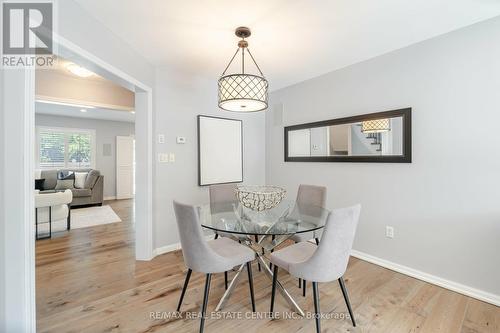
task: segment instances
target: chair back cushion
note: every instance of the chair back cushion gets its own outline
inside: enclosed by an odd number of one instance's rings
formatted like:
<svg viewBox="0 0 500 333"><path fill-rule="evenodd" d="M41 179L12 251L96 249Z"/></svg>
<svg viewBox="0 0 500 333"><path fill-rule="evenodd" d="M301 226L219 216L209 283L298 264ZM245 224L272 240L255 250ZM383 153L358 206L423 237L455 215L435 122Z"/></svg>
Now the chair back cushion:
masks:
<svg viewBox="0 0 500 333"><path fill-rule="evenodd" d="M97 170L91 170L89 171L84 184L84 188L87 189L92 189L97 181L100 175L100 172Z"/></svg>
<svg viewBox="0 0 500 333"><path fill-rule="evenodd" d="M179 203L174 201L174 207L184 260L187 267L195 271L205 273L220 272L225 270L219 270L219 267L227 267L226 261L213 250L207 243L203 234L201 225L199 219L199 214L198 209L193 206Z"/></svg>
<svg viewBox="0 0 500 333"><path fill-rule="evenodd" d="M343 276L346 270L360 214L361 207L359 204L351 207L333 210L326 223L320 243L316 250L310 259L290 266L290 273L295 276L302 276L306 281L323 282L327 282L335 280Z"/></svg>
<svg viewBox="0 0 500 333"><path fill-rule="evenodd" d="M324 207L326 202L326 195L327 191L326 187L321 186L309 185L301 184L298 189L296 203L296 207L302 215L316 216L317 214L321 214L321 211L314 207Z"/></svg>
<svg viewBox="0 0 500 333"><path fill-rule="evenodd" d="M43 190L51 190L55 189L57 182L57 176L58 170L54 169L52 170L41 170L40 174L40 178L45 179L43 187Z"/></svg>
<svg viewBox="0 0 500 333"><path fill-rule="evenodd" d="M209 188L210 201L210 205L212 213L217 213L222 212L233 211L233 204L238 204L238 201L236 197L236 193L237 185L232 183L231 184L227 184L211 185Z"/></svg>

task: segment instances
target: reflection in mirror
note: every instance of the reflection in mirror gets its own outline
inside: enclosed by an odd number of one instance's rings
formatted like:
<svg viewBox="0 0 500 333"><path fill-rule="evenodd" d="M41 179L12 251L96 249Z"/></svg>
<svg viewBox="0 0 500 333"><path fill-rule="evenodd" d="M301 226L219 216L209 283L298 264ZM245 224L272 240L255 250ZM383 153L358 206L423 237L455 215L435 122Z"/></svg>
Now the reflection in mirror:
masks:
<svg viewBox="0 0 500 333"><path fill-rule="evenodd" d="M374 113L289 126L284 128L285 140L285 161L314 162L370 162L411 163L411 108L401 109Z"/></svg>
<svg viewBox="0 0 500 333"><path fill-rule="evenodd" d="M288 131L288 142L289 148L288 153L290 157L334 156L401 156L403 153L403 124L402 117L389 118L379 119L336 125L295 130Z"/></svg>

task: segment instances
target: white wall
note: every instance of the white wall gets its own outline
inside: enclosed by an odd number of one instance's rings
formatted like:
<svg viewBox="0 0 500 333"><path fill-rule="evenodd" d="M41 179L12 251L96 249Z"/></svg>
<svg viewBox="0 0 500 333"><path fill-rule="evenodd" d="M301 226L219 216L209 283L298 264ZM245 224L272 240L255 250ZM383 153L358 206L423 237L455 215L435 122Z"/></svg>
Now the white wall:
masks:
<svg viewBox="0 0 500 333"><path fill-rule="evenodd" d="M0 212L0 332L6 332L5 321L5 310L6 306L5 301L5 261L5 226L4 205L4 194L2 190L0 190ZM0 139L0 147L3 152L4 149L4 109L3 100L4 102L3 94L4 78L3 71L0 70L0 132L1 130ZM4 155L0 153L0 189L4 189L4 181L3 177L4 173Z"/></svg>
<svg viewBox="0 0 500 333"><path fill-rule="evenodd" d="M156 112L154 120L156 134L163 133L166 137L165 144L156 144L155 156L161 152L167 153L172 152L176 154L176 163L157 163L153 182L156 184L155 195L155 244L157 248L174 244L179 242L172 202L174 200L193 204L208 203L208 187L198 187L197 132L197 114L210 115L243 120L243 134L244 182L250 184L263 184L265 180L265 113L255 113L243 115L236 113L220 111L217 106L217 85L216 78L209 80L191 75L193 74L177 73L164 68L157 71L155 105ZM185 136L187 140L186 144L175 144L176 136Z"/></svg>
<svg viewBox="0 0 500 333"><path fill-rule="evenodd" d="M272 93L270 105L284 103L285 126L289 125L407 107L413 107L413 164L317 163L283 162L283 126L273 126L271 113L267 119L267 183L285 186L292 194L300 183L328 185L328 208L348 206L360 202L362 206L362 214L353 249L493 294L500 303L500 266L497 258L500 251L500 157L498 127L500 120L500 43L492 41L500 41L500 18L496 18L325 75ZM391 240L385 237L385 225L395 226L395 238Z"/></svg>
<svg viewBox="0 0 500 333"><path fill-rule="evenodd" d="M29 172L33 175L33 169L26 156L32 156L32 151L28 147L31 132L26 131L33 124L34 112L30 107L30 102L26 100L24 95L26 87L30 86L31 78L29 71L9 69L3 72L5 80L3 90L3 145L1 149L4 161L1 178L3 178L3 207L8 209L2 209L0 213L3 221L4 253L4 290L5 304L6 332L31 332L33 327L26 319L34 319L34 296L33 292L34 276L32 266L34 269L34 261L29 260L28 253L34 253L33 242L28 242L26 236L33 227L23 222L31 220L35 212L29 207L34 207L34 197L30 197L29 206L25 205L25 194L33 192L33 181L27 182L25 175Z"/></svg>
<svg viewBox="0 0 500 333"><path fill-rule="evenodd" d="M36 70L36 93L37 99L41 99L65 102L112 109L119 110L134 110L135 97L133 92L118 85L108 80L100 79L86 79L64 74L54 70Z"/></svg>
<svg viewBox="0 0 500 333"><path fill-rule="evenodd" d="M108 29L73 0L57 0L58 8L58 32L61 36L77 45L83 49L97 56L106 62L111 64L145 84L152 87L154 82L154 67L150 64L125 41L119 38Z"/></svg>
<svg viewBox="0 0 500 333"><path fill-rule="evenodd" d="M69 117L37 114L35 120L35 126L45 126L86 129L94 129L96 132L96 163L95 168L100 171L104 178L104 198L116 197L116 136L127 136L134 135L135 131L135 123L113 121L88 119ZM103 156L103 144L111 144L111 154L108 156Z"/></svg>

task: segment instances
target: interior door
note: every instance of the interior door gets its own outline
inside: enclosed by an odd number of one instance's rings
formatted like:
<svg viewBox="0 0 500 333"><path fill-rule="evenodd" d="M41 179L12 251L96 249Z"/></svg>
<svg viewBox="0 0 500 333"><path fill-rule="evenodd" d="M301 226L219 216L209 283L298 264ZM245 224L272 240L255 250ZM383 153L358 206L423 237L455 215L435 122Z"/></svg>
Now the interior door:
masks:
<svg viewBox="0 0 500 333"><path fill-rule="evenodd" d="M116 199L122 199L133 198L134 196L134 137L126 136L116 136Z"/></svg>

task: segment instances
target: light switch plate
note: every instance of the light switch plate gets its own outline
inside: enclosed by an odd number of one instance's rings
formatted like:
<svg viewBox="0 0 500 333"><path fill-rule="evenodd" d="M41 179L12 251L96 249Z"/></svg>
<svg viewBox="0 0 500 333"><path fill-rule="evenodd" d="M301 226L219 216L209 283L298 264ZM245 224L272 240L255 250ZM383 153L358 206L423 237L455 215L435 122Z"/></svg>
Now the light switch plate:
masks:
<svg viewBox="0 0 500 333"><path fill-rule="evenodd" d="M175 162L175 155L174 153L170 153L169 156L169 162Z"/></svg>
<svg viewBox="0 0 500 333"><path fill-rule="evenodd" d="M394 238L394 227L392 226L386 226L386 237L389 238Z"/></svg>
<svg viewBox="0 0 500 333"><path fill-rule="evenodd" d="M165 153L159 153L158 156L158 161L161 163L165 163L169 162L169 155Z"/></svg>
<svg viewBox="0 0 500 333"><path fill-rule="evenodd" d="M165 135L163 134L159 134L158 137L158 143L160 144L164 144L165 142Z"/></svg>

